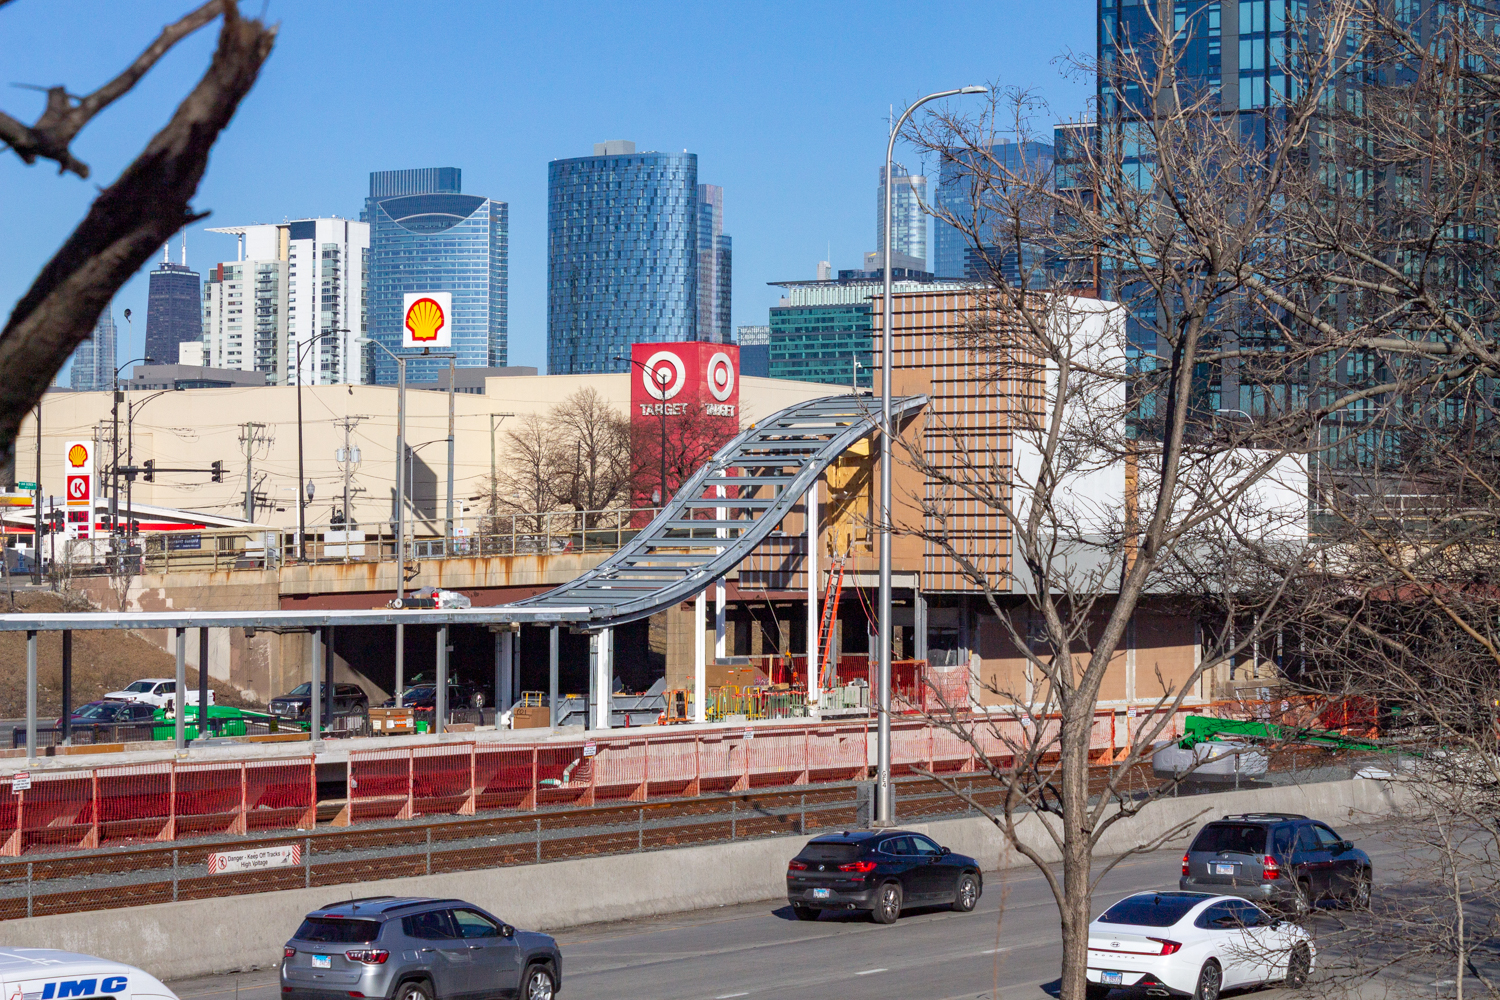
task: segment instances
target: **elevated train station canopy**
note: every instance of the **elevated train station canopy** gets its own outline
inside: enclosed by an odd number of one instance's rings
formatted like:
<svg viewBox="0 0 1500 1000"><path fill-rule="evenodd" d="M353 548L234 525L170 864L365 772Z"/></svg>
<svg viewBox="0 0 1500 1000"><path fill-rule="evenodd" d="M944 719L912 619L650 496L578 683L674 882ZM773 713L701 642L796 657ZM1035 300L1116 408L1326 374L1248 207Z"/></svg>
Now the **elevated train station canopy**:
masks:
<svg viewBox="0 0 1500 1000"><path fill-rule="evenodd" d="M542 595L510 605L452 610L203 611L190 610L134 613L0 614L0 631L231 627L266 629L309 629L351 625L548 623L593 630L634 622L697 595L748 557L793 508L819 476L850 447L879 429L879 400L869 396L846 394L797 403L747 428L726 444L680 488L664 509L627 544L595 568ZM915 395L892 399L892 421L898 428L928 404L927 396Z"/></svg>

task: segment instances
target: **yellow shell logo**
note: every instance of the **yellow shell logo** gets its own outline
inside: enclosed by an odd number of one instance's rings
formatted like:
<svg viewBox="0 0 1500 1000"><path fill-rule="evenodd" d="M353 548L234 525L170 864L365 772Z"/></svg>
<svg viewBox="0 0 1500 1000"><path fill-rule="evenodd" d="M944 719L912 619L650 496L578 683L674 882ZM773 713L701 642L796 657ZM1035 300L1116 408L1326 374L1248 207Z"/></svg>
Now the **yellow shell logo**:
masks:
<svg viewBox="0 0 1500 1000"><path fill-rule="evenodd" d="M442 307L432 298L424 297L413 302L406 315L405 326L410 332L414 341L435 341L439 332L447 322Z"/></svg>
<svg viewBox="0 0 1500 1000"><path fill-rule="evenodd" d="M86 448L80 444L75 444L69 450L67 457L70 464L76 468L81 468L88 462L88 453Z"/></svg>

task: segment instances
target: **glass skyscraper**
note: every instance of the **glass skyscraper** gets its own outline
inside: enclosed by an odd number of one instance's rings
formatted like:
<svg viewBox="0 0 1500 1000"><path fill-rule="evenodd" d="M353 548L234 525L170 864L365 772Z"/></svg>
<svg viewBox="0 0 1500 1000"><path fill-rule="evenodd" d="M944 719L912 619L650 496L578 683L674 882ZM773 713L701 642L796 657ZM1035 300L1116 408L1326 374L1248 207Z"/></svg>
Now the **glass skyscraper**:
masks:
<svg viewBox="0 0 1500 1000"><path fill-rule="evenodd" d="M626 369L631 343L699 340L700 245L697 156L691 153L636 152L634 143L618 140L594 145L594 155L553 161L549 165L548 244L548 372L554 374L618 372Z"/></svg>
<svg viewBox="0 0 1500 1000"><path fill-rule="evenodd" d="M157 363L177 364L179 356L179 343L200 341L202 336L202 313L200 275L185 264L174 264L165 259L150 273L149 280L144 355Z"/></svg>
<svg viewBox="0 0 1500 1000"><path fill-rule="evenodd" d="M975 183L970 166L975 154L966 149L948 149L943 152L937 192L937 204L949 214L973 226L976 221L985 233L1005 220L983 205L975 206ZM934 218L935 250L932 272L939 278L965 278L971 239L963 230L938 218ZM1047 143L1032 141L1017 143L1002 140L989 147L989 156L1009 171L1045 174L1052 170L1053 146Z"/></svg>
<svg viewBox="0 0 1500 1000"><path fill-rule="evenodd" d="M920 175L912 175L902 164L892 164L892 174L895 181L892 192L892 255L902 254L922 262L921 270L926 270L928 261L927 216L924 206L927 195L927 178ZM874 250L877 255L884 251L884 215L886 191L885 166L879 168L876 208L876 239Z"/></svg>
<svg viewBox="0 0 1500 1000"><path fill-rule="evenodd" d="M698 340L716 343L731 343L732 255L731 237L723 233L723 188L716 185L697 185L698 218L697 222L698 268Z"/></svg>
<svg viewBox="0 0 1500 1000"><path fill-rule="evenodd" d="M370 225L367 309L369 337L393 351L401 354L404 295L409 292L452 292L452 343L460 367L499 367L507 364L508 244L508 204L458 192L460 177L457 168L431 168L372 173L365 213ZM412 350L407 365L408 381L435 381L447 366L446 360L421 360L420 351ZM383 351L376 349L367 360L376 384L393 384L397 379L397 363Z"/></svg>
<svg viewBox="0 0 1500 1000"><path fill-rule="evenodd" d="M70 386L76 391L94 391L112 389L114 380L117 350L117 330L113 319L111 307L107 306L100 316L90 337L82 342L74 352L70 369ZM169 363L176 364L177 360L175 354Z"/></svg>

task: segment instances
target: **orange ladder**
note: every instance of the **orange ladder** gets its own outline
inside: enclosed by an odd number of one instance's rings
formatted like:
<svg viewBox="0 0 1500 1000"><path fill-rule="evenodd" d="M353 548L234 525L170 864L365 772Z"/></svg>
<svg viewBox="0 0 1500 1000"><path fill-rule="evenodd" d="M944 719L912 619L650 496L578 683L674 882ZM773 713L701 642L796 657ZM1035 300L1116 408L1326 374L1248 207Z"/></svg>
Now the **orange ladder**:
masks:
<svg viewBox="0 0 1500 1000"><path fill-rule="evenodd" d="M840 556L833 561L830 570L819 627L818 648L822 657L819 674L822 688L826 689L832 686L834 665L832 641L837 619L838 604L840 600L846 565L846 556Z"/></svg>

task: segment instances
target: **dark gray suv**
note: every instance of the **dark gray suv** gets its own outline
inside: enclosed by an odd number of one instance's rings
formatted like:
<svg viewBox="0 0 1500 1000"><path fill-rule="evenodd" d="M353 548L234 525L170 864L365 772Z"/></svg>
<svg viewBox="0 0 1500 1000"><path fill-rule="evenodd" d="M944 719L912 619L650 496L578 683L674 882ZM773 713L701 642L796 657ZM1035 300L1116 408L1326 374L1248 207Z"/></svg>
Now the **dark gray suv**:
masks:
<svg viewBox="0 0 1500 1000"><path fill-rule="evenodd" d="M1300 914L1326 899L1360 909L1369 905L1372 871L1370 857L1323 823L1295 813L1256 813L1226 816L1203 827L1183 857L1179 887L1183 890L1237 896Z"/></svg>
<svg viewBox="0 0 1500 1000"><path fill-rule="evenodd" d="M521 997L525 1000L552 1000L561 986L561 956L555 941L548 935L518 930L478 907L460 900L382 896L340 902L310 913L285 947L280 976L282 1000L345 1000L362 997L389 1000L436 1000Z"/></svg>

